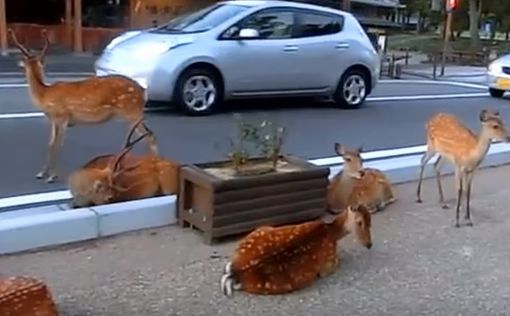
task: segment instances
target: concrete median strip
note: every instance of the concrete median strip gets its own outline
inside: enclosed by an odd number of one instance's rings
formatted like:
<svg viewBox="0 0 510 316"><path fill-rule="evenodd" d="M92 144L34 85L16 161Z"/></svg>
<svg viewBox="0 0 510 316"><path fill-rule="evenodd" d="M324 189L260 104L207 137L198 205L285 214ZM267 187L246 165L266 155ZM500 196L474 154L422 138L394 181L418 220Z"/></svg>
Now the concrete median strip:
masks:
<svg viewBox="0 0 510 316"><path fill-rule="evenodd" d="M11 209L6 211L0 211L0 254L7 254L82 241L90 240L127 232L176 224L176 205L177 200L175 196L165 196L81 209L70 209L65 200L70 196L67 190L43 193L0 199L0 210ZM417 180L421 155L425 151L425 146L416 146L412 147L362 153L366 161L364 166L382 169L394 184L408 182ZM510 144L497 143L492 145L481 167L491 167L505 164L510 161ZM342 161L340 157L333 157L310 160L313 164L330 166L330 178L341 169ZM449 174L453 173L453 167L446 164L442 174ZM432 166L426 169L425 177L429 178L433 176ZM23 208L12 210L16 206L23 206ZM39 205L53 202L53 205ZM430 166L434 159L429 162Z"/></svg>

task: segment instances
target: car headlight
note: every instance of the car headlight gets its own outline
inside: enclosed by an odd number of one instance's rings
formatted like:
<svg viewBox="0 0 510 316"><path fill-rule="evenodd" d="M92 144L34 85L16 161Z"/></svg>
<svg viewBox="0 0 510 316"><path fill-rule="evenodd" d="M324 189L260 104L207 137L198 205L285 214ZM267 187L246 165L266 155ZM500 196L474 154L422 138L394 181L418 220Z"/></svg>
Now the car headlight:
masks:
<svg viewBox="0 0 510 316"><path fill-rule="evenodd" d="M171 45L173 44L162 42L158 42L160 43L149 43L141 45L134 50L133 53L137 56L141 58L149 58L160 55L161 54L167 51L175 45Z"/></svg>
<svg viewBox="0 0 510 316"><path fill-rule="evenodd" d="M497 64L492 63L494 64L489 64L488 69L489 72L496 72L500 70L502 68Z"/></svg>
<svg viewBox="0 0 510 316"><path fill-rule="evenodd" d="M141 31L128 31L112 39L108 44L105 49L108 50L113 49L116 45L125 40L141 33Z"/></svg>

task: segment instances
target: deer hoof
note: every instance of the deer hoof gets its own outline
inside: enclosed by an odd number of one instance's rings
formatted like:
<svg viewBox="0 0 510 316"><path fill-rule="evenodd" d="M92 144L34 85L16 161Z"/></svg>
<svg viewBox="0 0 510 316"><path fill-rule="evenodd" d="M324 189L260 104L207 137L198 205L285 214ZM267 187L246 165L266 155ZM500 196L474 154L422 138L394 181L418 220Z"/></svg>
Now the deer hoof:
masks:
<svg viewBox="0 0 510 316"><path fill-rule="evenodd" d="M423 203L422 199L421 198L417 198L416 201L416 203Z"/></svg>
<svg viewBox="0 0 510 316"><path fill-rule="evenodd" d="M470 220L469 219L466 223L466 226L473 227L473 222Z"/></svg>
<svg viewBox="0 0 510 316"><path fill-rule="evenodd" d="M460 226L460 225L457 221L455 224L456 229L457 228L461 227Z"/></svg>
<svg viewBox="0 0 510 316"><path fill-rule="evenodd" d="M47 177L46 182L49 183L53 183L57 180L58 176L56 175L51 175Z"/></svg>
<svg viewBox="0 0 510 316"><path fill-rule="evenodd" d="M40 172L36 174L36 178L38 179L42 179L47 177L47 172L45 171L40 171Z"/></svg>
<svg viewBox="0 0 510 316"><path fill-rule="evenodd" d="M442 204L441 208L442 206L442 209L446 209L444 210L449 209L449 205L447 204Z"/></svg>

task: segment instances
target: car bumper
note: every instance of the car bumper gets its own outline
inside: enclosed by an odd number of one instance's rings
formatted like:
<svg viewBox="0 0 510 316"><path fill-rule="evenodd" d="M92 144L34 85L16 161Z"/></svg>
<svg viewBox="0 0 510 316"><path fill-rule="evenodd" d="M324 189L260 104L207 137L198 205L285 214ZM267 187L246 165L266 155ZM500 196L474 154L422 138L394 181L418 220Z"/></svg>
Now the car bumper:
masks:
<svg viewBox="0 0 510 316"><path fill-rule="evenodd" d="M490 88L506 91L510 90L510 75L500 72L488 72L487 75L487 83Z"/></svg>

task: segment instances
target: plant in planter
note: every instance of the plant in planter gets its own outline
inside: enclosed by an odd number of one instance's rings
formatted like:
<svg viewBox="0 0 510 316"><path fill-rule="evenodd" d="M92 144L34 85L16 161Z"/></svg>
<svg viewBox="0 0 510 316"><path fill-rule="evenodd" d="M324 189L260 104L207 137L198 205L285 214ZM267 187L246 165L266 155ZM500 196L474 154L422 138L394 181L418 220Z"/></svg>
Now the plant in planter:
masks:
<svg viewBox="0 0 510 316"><path fill-rule="evenodd" d="M326 202L326 193L328 182L329 168L317 166L294 156L280 154L287 134L286 129L266 120L256 124L244 121L240 115L236 115L237 136L235 141L230 140L230 149L227 155L227 160L201 164L184 166L181 170L179 192L178 215L180 225L196 227L203 232L205 241L211 243L214 238L247 232L264 225L281 225L304 221L316 218L324 213Z"/></svg>

